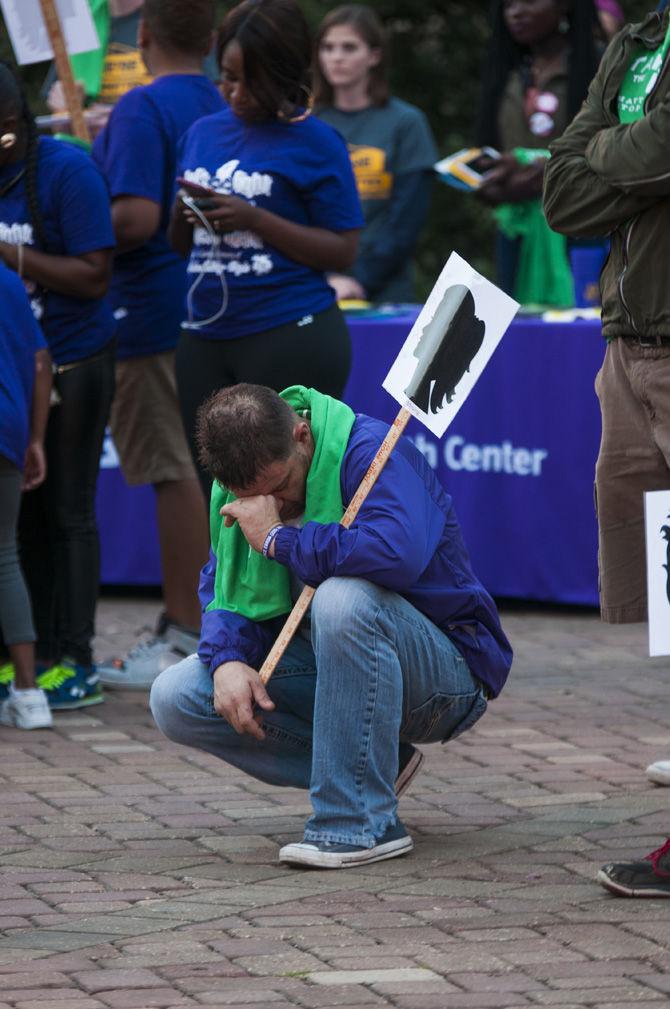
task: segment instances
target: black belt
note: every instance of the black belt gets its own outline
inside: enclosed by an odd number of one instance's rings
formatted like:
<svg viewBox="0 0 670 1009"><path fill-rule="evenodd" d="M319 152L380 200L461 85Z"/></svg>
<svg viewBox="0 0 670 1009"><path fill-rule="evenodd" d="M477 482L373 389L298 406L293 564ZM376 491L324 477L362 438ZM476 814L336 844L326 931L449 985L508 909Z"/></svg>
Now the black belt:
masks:
<svg viewBox="0 0 670 1009"><path fill-rule="evenodd" d="M660 336L656 338L648 338L632 336L626 336L622 338L634 344L644 347L670 347L670 336Z"/></svg>

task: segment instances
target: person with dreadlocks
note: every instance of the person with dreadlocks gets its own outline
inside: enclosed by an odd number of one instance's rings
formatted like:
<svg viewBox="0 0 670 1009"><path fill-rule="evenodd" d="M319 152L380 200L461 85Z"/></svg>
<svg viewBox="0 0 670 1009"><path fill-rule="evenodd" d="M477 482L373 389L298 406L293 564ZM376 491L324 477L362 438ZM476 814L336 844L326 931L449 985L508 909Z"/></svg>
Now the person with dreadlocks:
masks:
<svg viewBox="0 0 670 1009"><path fill-rule="evenodd" d="M491 14L493 29L484 67L484 81L477 128L477 142L502 152L478 192L484 201L496 208L498 231L496 260L499 286L523 303L573 304L574 286L567 257L565 238L551 233L543 216L540 197L549 143L561 135L579 109L598 66L595 38L597 15L593 0L494 0Z"/></svg>
<svg viewBox="0 0 670 1009"><path fill-rule="evenodd" d="M182 139L177 172L188 181L187 191L206 204L199 208L178 198L173 211L170 236L176 250L189 257L187 311L176 355L178 389L186 431L204 488L209 492L212 477L200 466L195 437L197 409L212 392L241 381L259 382L278 389L297 382L332 395L341 395L349 373L351 348L347 326L325 272L344 272L355 260L362 216L346 144L331 126L311 116L309 81L311 42L305 17L295 0L246 0L229 11L219 31L217 46L226 109L196 122Z"/></svg>
<svg viewBox="0 0 670 1009"><path fill-rule="evenodd" d="M106 187L99 171L83 151L50 137L38 137L22 87L10 66L0 63L0 259L23 279L30 293L34 312L41 322L54 365L54 396L46 433L47 480L23 498L19 528L22 561L32 599L37 635L37 656L44 669L37 683L46 690L51 708L77 707L103 700L93 665L91 646L99 578L98 544L94 500L99 461L114 385L114 318L105 298L109 282L114 241Z"/></svg>
<svg viewBox="0 0 670 1009"><path fill-rule="evenodd" d="M208 551L206 506L185 436L178 401L175 371L175 352L186 293L185 260L171 248L166 233L174 198L178 140L198 118L220 112L224 104L216 87L202 72L202 63L211 46L214 24L214 0L145 0L138 38L145 63L154 75L153 83L135 88L119 99L103 132L95 140L93 155L109 185L117 247L110 296L118 321L117 386L109 424L126 481L131 485L151 484L155 489L165 610L153 637L137 645L125 659L117 658L98 665L102 686L148 689L160 671L196 649L200 620L197 592L199 573Z"/></svg>

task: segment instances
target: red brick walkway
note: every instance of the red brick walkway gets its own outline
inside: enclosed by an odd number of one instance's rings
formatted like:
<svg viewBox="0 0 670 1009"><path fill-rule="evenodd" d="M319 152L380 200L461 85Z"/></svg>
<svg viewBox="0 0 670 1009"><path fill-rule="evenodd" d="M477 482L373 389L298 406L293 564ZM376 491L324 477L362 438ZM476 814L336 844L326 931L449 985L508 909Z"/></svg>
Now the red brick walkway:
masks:
<svg viewBox="0 0 670 1009"><path fill-rule="evenodd" d="M427 748L427 769L401 804L402 817L416 840L415 852L408 857L349 872L303 872L279 866L277 845L299 836L309 806L304 793L265 787L203 755L169 744L154 730L144 694L110 694L100 707L58 716L56 731L29 734L0 729L0 1009L132 1009L201 1007L469 1009L514 1009L535 1006L659 1009L670 993L670 901L613 899L592 881L602 861L644 854L670 832L670 789L652 787L642 775L646 763L670 754L670 660L646 660L644 628L603 628L593 615L511 614L505 619L518 655L510 685L477 728L447 748ZM150 602L105 602L100 607L100 655L125 645L158 608Z"/></svg>

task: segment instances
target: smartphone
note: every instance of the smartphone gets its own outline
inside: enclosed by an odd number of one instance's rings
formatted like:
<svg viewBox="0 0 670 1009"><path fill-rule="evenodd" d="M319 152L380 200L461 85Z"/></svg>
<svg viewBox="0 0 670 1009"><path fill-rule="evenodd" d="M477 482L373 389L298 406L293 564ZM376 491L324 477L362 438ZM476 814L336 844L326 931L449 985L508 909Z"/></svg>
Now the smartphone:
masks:
<svg viewBox="0 0 670 1009"><path fill-rule="evenodd" d="M219 195L211 188L199 185L182 177L177 177L176 180L180 187L189 190L192 195L209 197Z"/></svg>

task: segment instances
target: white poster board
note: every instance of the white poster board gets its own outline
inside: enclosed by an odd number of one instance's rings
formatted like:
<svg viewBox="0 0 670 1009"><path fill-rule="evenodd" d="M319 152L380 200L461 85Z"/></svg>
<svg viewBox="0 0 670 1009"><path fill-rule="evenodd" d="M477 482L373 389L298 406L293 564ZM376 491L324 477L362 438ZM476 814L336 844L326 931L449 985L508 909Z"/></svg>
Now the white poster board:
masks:
<svg viewBox="0 0 670 1009"><path fill-rule="evenodd" d="M651 657L670 655L670 490L649 492L644 494L646 542L648 603L649 637L649 649Z"/></svg>
<svg viewBox="0 0 670 1009"><path fill-rule="evenodd" d="M53 59L53 52L42 14L39 0L0 0L0 6L18 65L25 65ZM67 51L71 55L98 49L100 44L87 0L55 0L64 34Z"/></svg>
<svg viewBox="0 0 670 1009"><path fill-rule="evenodd" d="M440 439L467 398L519 308L518 304L479 274L456 253L452 253L385 380L383 386L396 400Z"/></svg>

